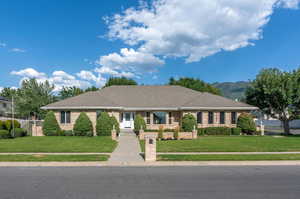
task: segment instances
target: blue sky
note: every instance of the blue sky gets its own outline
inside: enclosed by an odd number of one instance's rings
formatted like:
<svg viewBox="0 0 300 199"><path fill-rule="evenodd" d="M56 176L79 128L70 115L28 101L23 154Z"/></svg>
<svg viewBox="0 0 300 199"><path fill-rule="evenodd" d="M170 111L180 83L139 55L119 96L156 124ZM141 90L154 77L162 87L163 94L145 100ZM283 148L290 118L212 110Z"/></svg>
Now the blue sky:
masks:
<svg viewBox="0 0 300 199"><path fill-rule="evenodd" d="M102 86L109 76L126 76L136 79L139 83L150 84L159 84L166 83L171 76L176 77L186 76L199 78L208 82L214 82L235 81L253 79L260 69L267 67L277 67L287 71L297 68L300 64L300 25L300 11L298 7L298 0L253 0L235 1L199 0L181 1L175 0L159 1L147 1L141 4L135 0L119 0L107 1L89 0L2 0L0 10L0 69L0 88L10 86L18 87L21 79L34 77L41 81L47 80L56 85L58 91L63 86L78 86L83 88L93 85Z"/></svg>

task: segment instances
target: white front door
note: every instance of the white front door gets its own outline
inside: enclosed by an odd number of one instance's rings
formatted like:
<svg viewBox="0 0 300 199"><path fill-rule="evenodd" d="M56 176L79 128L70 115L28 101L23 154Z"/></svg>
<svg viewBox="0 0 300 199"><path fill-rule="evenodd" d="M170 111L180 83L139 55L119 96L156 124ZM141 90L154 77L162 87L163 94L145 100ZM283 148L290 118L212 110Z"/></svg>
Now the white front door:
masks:
<svg viewBox="0 0 300 199"><path fill-rule="evenodd" d="M132 112L125 112L124 111L122 120L121 124L121 128L131 128L131 130L134 126L134 113Z"/></svg>

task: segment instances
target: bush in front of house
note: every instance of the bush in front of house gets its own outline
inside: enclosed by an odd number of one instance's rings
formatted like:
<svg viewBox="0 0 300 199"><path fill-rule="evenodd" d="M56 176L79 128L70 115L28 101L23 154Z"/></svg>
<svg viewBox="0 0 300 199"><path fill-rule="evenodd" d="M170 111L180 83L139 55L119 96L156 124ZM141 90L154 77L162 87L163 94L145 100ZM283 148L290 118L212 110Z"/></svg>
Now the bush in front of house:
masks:
<svg viewBox="0 0 300 199"><path fill-rule="evenodd" d="M242 113L238 118L237 123L237 127L242 129L242 133L249 134L254 134L256 130L256 125L251 114L247 113Z"/></svg>
<svg viewBox="0 0 300 199"><path fill-rule="evenodd" d="M111 118L107 112L102 112L100 116L98 117L96 127L96 132L98 136L111 136L112 126Z"/></svg>
<svg viewBox="0 0 300 199"><path fill-rule="evenodd" d="M116 118L115 116L111 116L110 119L110 120L112 127L114 127L117 133L119 134L120 132L120 128L119 123Z"/></svg>
<svg viewBox="0 0 300 199"><path fill-rule="evenodd" d="M197 126L196 118L193 115L189 113L189 114L184 115L182 119L182 130L185 132L192 132L195 126L196 128Z"/></svg>
<svg viewBox="0 0 300 199"><path fill-rule="evenodd" d="M222 136L227 136L231 135L231 128L227 127L208 127L206 128L205 129L205 135L209 135Z"/></svg>
<svg viewBox="0 0 300 199"><path fill-rule="evenodd" d="M75 136L89 136L93 135L93 126L91 121L85 112L81 112L79 116L76 120L74 125L73 130Z"/></svg>
<svg viewBox="0 0 300 199"><path fill-rule="evenodd" d="M61 129L56 119L55 115L53 111L49 111L46 115L43 124L42 128L44 136L57 136L61 130Z"/></svg>
<svg viewBox="0 0 300 199"><path fill-rule="evenodd" d="M74 134L73 130L67 130L63 131L63 136L74 136Z"/></svg>
<svg viewBox="0 0 300 199"><path fill-rule="evenodd" d="M6 120L4 124L6 130L11 131L13 127L14 128L20 128L21 124L16 120Z"/></svg>
<svg viewBox="0 0 300 199"><path fill-rule="evenodd" d="M200 136L204 136L205 134L205 128L198 128L197 131L197 135Z"/></svg>
<svg viewBox="0 0 300 199"><path fill-rule="evenodd" d="M4 129L0 130L0 139L6 139L11 138L11 135L9 131L7 130L2 130Z"/></svg>
<svg viewBox="0 0 300 199"><path fill-rule="evenodd" d="M242 132L241 128L237 128L239 127L235 128L232 128L231 131L231 135L241 135L241 131Z"/></svg>
<svg viewBox="0 0 300 199"><path fill-rule="evenodd" d="M21 128L16 128L13 130L11 130L11 137L17 138L18 137L23 137L27 135L27 133L25 129Z"/></svg>
<svg viewBox="0 0 300 199"><path fill-rule="evenodd" d="M158 138L159 140L163 139L163 133L164 131L163 126L159 126L158 134Z"/></svg>
<svg viewBox="0 0 300 199"><path fill-rule="evenodd" d="M5 129L4 121L0 120L0 130L1 130Z"/></svg>
<svg viewBox="0 0 300 199"><path fill-rule="evenodd" d="M134 120L134 131L137 132L142 129L145 130L146 130L146 123L143 117L139 114L137 114Z"/></svg>

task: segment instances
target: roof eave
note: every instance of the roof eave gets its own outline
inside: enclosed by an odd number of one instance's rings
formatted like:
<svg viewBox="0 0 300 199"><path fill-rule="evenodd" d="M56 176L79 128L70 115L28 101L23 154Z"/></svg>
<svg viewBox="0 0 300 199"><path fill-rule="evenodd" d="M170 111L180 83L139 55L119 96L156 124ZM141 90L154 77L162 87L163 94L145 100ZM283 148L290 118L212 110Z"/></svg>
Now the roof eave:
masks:
<svg viewBox="0 0 300 199"><path fill-rule="evenodd" d="M260 108L256 107L182 107L179 109L184 110L257 110Z"/></svg>

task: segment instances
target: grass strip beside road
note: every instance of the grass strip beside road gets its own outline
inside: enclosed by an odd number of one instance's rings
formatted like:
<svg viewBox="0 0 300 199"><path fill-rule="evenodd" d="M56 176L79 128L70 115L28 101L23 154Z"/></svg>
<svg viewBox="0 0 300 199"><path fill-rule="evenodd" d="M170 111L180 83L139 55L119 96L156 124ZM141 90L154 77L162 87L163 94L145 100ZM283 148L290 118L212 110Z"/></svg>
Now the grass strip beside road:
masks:
<svg viewBox="0 0 300 199"><path fill-rule="evenodd" d="M291 152L300 151L300 136L283 136L279 137L265 136L202 136L194 140L177 140L157 141L157 151L160 152ZM144 141L140 141L141 147L144 152Z"/></svg>
<svg viewBox="0 0 300 199"><path fill-rule="evenodd" d="M221 154L213 155L208 154L204 154L202 155L158 155L158 161L260 161L281 160L300 160L300 154L254 154L248 155L250 154L244 155L234 155L230 154L226 155Z"/></svg>
<svg viewBox="0 0 300 199"><path fill-rule="evenodd" d="M25 153L73 153L98 152L109 153L113 152L117 145L117 142L112 140L110 136L83 137L75 136L53 136L33 137L27 136L29 137L24 137L12 139L0 139L0 153L18 153L16 152Z"/></svg>
<svg viewBox="0 0 300 199"><path fill-rule="evenodd" d="M0 162L77 162L96 161L107 161L109 157L109 155L0 155Z"/></svg>

